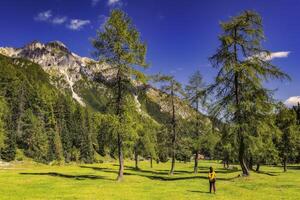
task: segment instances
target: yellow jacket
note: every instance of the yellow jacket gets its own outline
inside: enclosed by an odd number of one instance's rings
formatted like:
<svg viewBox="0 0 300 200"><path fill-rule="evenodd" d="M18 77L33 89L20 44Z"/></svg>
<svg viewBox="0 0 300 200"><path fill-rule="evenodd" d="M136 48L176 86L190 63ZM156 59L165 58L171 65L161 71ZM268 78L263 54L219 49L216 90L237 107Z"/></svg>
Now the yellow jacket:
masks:
<svg viewBox="0 0 300 200"><path fill-rule="evenodd" d="M211 174L209 171L208 176L209 180L211 181L215 179L216 178L216 174L214 170Z"/></svg>

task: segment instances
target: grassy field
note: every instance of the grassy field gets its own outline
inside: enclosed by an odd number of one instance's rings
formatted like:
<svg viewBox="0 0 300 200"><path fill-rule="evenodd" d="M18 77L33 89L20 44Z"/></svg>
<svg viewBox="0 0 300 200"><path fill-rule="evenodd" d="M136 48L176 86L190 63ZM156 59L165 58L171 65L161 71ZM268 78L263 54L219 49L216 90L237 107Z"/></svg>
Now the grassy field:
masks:
<svg viewBox="0 0 300 200"><path fill-rule="evenodd" d="M93 200L98 199L102 200L109 199L136 199L140 200L149 199L175 200L180 199L227 199L225 200L244 199L254 200L263 199L272 199L276 200L283 199L300 199L300 166L290 166L287 173L282 173L282 168L261 166L262 173L252 172L251 176L246 178L237 178L240 172L235 170L224 170L221 165L216 162L201 161L199 168L200 173L197 175L192 174L193 167L193 163L176 163L176 173L173 177L168 176L169 163L154 165L153 169L151 169L148 162L145 161L140 163L141 170L134 170L133 166L133 162L126 162L126 170L124 182L116 182L117 165L109 163L86 165L50 166L33 163L21 163L0 169L0 200L15 199L89 199ZM207 173L209 165L217 169L217 194L208 194L208 186Z"/></svg>

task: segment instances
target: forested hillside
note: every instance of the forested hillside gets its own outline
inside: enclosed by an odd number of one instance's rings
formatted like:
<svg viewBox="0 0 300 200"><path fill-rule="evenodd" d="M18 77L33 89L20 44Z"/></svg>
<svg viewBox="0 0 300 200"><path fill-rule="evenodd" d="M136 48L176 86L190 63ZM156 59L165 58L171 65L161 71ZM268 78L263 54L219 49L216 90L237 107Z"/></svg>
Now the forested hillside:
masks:
<svg viewBox="0 0 300 200"><path fill-rule="evenodd" d="M72 97L72 91L68 88L59 87L52 82L57 81L51 73L46 73L41 66L23 58L12 58L0 55L1 105L1 159L8 161L22 158L22 154L39 162L49 163L54 161L60 163L75 161L88 163L99 162L107 155L113 158L117 155L112 128L117 128L109 104L110 89L104 83L92 81L84 77L75 84L74 88L82 97L87 106L83 106ZM140 90L136 96L132 95L129 101L128 111L129 119L128 125L133 130L126 136L127 144L126 157L133 157L132 146L141 156L150 157L167 161L168 151L165 146L169 141L168 134L161 129L162 123L167 123L170 118L167 107L162 107L156 102L164 102L158 89L146 88ZM178 104L188 117L197 113L185 103L178 99ZM162 139L157 141L157 134Z"/></svg>

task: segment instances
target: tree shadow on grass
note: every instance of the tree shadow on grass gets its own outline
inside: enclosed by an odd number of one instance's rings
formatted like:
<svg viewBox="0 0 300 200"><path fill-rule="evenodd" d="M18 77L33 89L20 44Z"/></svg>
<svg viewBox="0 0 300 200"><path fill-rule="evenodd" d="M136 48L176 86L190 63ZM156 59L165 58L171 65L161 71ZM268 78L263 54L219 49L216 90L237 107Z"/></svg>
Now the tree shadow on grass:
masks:
<svg viewBox="0 0 300 200"><path fill-rule="evenodd" d="M288 169L293 170L300 170L300 165L287 165L287 169L290 170ZM279 165L275 166L273 166L271 167L282 168L283 171L283 166Z"/></svg>
<svg viewBox="0 0 300 200"><path fill-rule="evenodd" d="M216 170L216 173L225 174L230 173L234 173L239 171L240 170L230 169L225 169L223 170ZM175 170L175 175L176 173L178 174L183 173L190 174L194 174L194 172L193 171L183 170ZM210 171L208 169L206 170L198 170L198 173L202 173L206 174ZM156 170L159 171L164 171L168 172L170 170Z"/></svg>
<svg viewBox="0 0 300 200"><path fill-rule="evenodd" d="M168 174L161 175L153 173L153 171L145 170L131 170L129 171L134 171L134 173L130 172L124 172L124 175L133 175L147 178L152 180L167 181L187 180L198 179L207 179L207 176L201 176L197 175L193 176L186 176L182 177L178 176L168 176ZM79 166L82 168L89 168L91 169L100 171L110 173L118 174L118 171L116 170L104 168L97 167L83 166ZM230 181L239 177L240 176L235 176L237 177L225 178L219 178L216 180L225 181Z"/></svg>
<svg viewBox="0 0 300 200"><path fill-rule="evenodd" d="M298 170L300 170L300 166L287 166L287 169Z"/></svg>
<svg viewBox="0 0 300 200"><path fill-rule="evenodd" d="M189 192L198 193L211 194L211 193L207 191L193 190L186 190Z"/></svg>
<svg viewBox="0 0 300 200"><path fill-rule="evenodd" d="M160 170L155 171L151 170L146 170L138 168L138 169L134 167L129 166L125 166L126 169L132 171L146 173L148 173L160 175L168 175L169 173L169 171L168 170L164 171L158 171ZM175 174L180 174L176 172L175 172Z"/></svg>
<svg viewBox="0 0 300 200"><path fill-rule="evenodd" d="M102 176L90 175L73 175L65 174L54 172L37 173L26 173L24 172L19 174L24 175L42 175L49 176L60 177L72 179L78 180L91 179L95 180L96 179L100 179L113 180Z"/></svg>
<svg viewBox="0 0 300 200"><path fill-rule="evenodd" d="M261 174L267 175L270 176L279 176L274 173L279 173L277 172L271 172L273 173L264 171L257 171L259 172L255 171L256 173Z"/></svg>
<svg viewBox="0 0 300 200"><path fill-rule="evenodd" d="M156 176L146 175L142 175L140 176L146 177L153 180L168 181L172 181L185 180L202 179L206 180L208 179L207 176L194 176L182 177L166 176ZM238 175L237 177L225 178L219 178L216 180L223 181L230 181L239 177Z"/></svg>

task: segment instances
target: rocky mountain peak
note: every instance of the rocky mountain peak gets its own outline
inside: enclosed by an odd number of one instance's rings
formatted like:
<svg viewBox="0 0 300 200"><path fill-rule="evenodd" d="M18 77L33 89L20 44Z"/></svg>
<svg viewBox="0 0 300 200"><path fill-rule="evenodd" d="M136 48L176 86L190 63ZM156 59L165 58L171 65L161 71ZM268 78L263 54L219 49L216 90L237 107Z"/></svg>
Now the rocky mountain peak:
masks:
<svg viewBox="0 0 300 200"><path fill-rule="evenodd" d="M93 80L93 74L100 71L105 65L98 64L95 60L85 57L81 57L74 53L69 50L66 45L59 41L52 41L45 44L35 40L21 48L5 47L0 48L0 53L10 57L20 58L24 58L36 63L40 65L50 76L54 80L61 79L65 80L57 83L57 81L52 83L59 88L69 88L72 93L72 95L80 104L84 105L83 101L80 98L76 93L73 88L74 83L75 83L81 79L83 75Z"/></svg>
<svg viewBox="0 0 300 200"><path fill-rule="evenodd" d="M69 53L71 53L65 44L59 41L52 41L45 44L46 49L47 48L59 50Z"/></svg>
<svg viewBox="0 0 300 200"><path fill-rule="evenodd" d="M30 50L41 49L45 47L45 45L40 42L36 40L33 41L25 45L22 49Z"/></svg>

